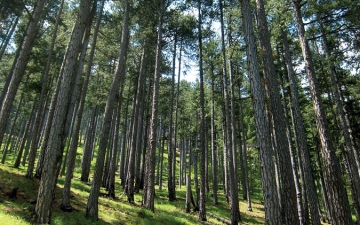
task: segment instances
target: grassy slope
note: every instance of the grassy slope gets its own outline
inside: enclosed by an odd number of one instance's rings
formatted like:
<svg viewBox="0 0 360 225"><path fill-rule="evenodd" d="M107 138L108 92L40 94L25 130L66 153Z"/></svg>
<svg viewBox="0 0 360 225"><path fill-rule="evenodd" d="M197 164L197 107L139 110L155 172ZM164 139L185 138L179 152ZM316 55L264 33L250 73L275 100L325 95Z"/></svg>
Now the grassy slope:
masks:
<svg viewBox="0 0 360 225"><path fill-rule="evenodd" d="M83 224L142 224L146 225L153 224L200 224L200 223L197 212L185 213L185 186L177 187L177 201L171 203L167 199L167 192L165 182L163 190L156 189L155 209L155 213L141 208L141 193L135 195L135 204L128 204L125 196L122 196L119 183L116 184L117 192L114 200L105 197L106 190L101 189L101 196L99 202L99 221L94 221L84 218L86 204L90 189L90 186L75 178L80 177L80 168L77 166L72 183L72 205L75 210L71 213L63 212L59 209L62 193L62 185L64 181L64 177L60 177L58 181L58 186L53 207L52 224L60 225ZM21 167L18 169L13 168L13 156L9 155L8 159L5 165L0 164L0 223L5 225L10 224L30 224L31 218L33 214L39 183L38 179L28 179L24 177L26 171L26 167ZM247 205L245 201L240 201L240 207L243 224L264 224L264 215L263 206L260 204L259 195L252 197L253 212L246 211ZM219 205L214 206L209 192L206 206L207 211L230 220L230 211L229 206L226 202L222 190L219 190ZM8 195L14 187L18 187L17 199L10 199ZM201 224L223 224L208 216L208 221ZM79 164L81 154L78 152L77 165ZM168 164L164 163L165 168Z"/></svg>

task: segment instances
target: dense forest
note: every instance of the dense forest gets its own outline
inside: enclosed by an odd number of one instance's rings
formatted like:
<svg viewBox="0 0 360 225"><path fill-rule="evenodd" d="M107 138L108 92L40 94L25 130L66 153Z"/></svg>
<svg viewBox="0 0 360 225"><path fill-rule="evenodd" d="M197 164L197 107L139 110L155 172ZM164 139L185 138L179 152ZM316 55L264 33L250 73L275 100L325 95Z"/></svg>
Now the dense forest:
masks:
<svg viewBox="0 0 360 225"><path fill-rule="evenodd" d="M5 178L0 185L0 209L9 207L8 197L14 199L28 194L32 190L35 194L27 221L36 224L56 223L52 211L60 209L69 215L79 210L75 200L81 195L86 199L81 208L82 215L88 222L102 220L99 211L111 208L109 202L123 201L131 208L141 208L139 217L149 216L160 208L159 204L180 205L182 212L197 216L193 223L211 224L208 219L212 216L227 224L239 224L246 212L252 212L254 203L261 204L264 217L261 224L360 224L360 38L360 0L216 0L53 0L0 0L0 177ZM10 183L11 175L32 188L26 188ZM83 184L87 187L83 195L74 190ZM216 216L217 206L226 208L227 212ZM109 224L131 224L135 222L123 221ZM196 81L186 81L188 76L196 76ZM157 223L168 224L165 219Z"/></svg>

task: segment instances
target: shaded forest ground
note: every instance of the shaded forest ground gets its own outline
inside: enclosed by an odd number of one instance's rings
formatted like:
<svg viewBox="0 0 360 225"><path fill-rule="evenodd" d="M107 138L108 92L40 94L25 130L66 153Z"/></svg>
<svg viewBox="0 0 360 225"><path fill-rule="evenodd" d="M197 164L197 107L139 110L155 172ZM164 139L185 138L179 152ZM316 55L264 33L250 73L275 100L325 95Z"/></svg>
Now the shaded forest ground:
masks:
<svg viewBox="0 0 360 225"><path fill-rule="evenodd" d="M99 221L93 221L85 218L85 209L90 189L90 185L82 182L78 179L81 171L79 166L81 155L78 152L77 165L72 183L71 203L74 209L74 212L64 212L59 209L61 201L64 177L59 178L53 207L52 224L59 225L92 224L135 224L139 225L164 224L224 224L208 215L207 217L208 221L201 223L198 219L198 212L192 212L188 215L185 211L185 197L186 193L185 186L176 189L177 201L173 202L169 202L167 197L166 178L165 176L162 191L156 185L155 209L154 213L141 207L142 192L135 195L135 204L131 204L126 201L126 196L122 196L122 189L117 178L116 189L116 199L109 199L106 195L105 189L101 189L101 196L99 200ZM14 155L9 154L6 164L0 164L0 223L4 225L23 224L31 224L31 220L35 205L39 184L39 180L25 178L26 167L21 166L17 169L13 167L14 159ZM240 205L242 224L264 224L264 212L259 191L256 191L252 197L252 204L253 212L247 212L247 201L241 200ZM215 206L212 203L211 193L207 194L207 201L206 205L207 211L225 219L230 219L230 211L229 206L226 202L221 185L218 192L219 198L219 204ZM17 193L17 198L15 199L9 197L13 188L18 188ZM166 161L163 166L167 166Z"/></svg>

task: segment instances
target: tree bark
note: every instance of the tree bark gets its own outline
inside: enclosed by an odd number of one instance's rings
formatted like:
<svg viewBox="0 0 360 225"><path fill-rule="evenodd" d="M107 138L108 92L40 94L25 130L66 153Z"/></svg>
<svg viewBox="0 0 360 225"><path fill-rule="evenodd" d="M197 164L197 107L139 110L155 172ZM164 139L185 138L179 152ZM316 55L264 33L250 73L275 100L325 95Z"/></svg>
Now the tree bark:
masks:
<svg viewBox="0 0 360 225"><path fill-rule="evenodd" d="M45 68L41 78L42 85L39 102L38 111L38 116L36 117L35 124L33 130L33 134L34 134L32 139L28 165L26 176L28 178L33 178L33 173L35 162L37 150L40 134L40 130L43 118L45 112L46 100L46 94L48 91L49 83L49 79L48 79L51 62L52 57L56 39L57 35L58 26L60 21L60 16L61 16L64 3L64 0L61 0L60 6L58 10L55 24L48 55Z"/></svg>
<svg viewBox="0 0 360 225"><path fill-rule="evenodd" d="M119 53L117 61L118 61L113 80L110 89L105 108L104 119L102 127L102 132L100 136L100 140L96 162L94 174L94 178L92 184L90 193L87 204L86 211L86 218L98 219L98 201L101 183L104 167L104 160L106 152L106 147L108 142L111 122L112 117L113 113L115 98L118 93L120 88L123 89L123 85L125 77L125 66L127 55L128 40L129 30L129 15L130 5L128 0L125 3L123 26L121 38L121 44Z"/></svg>
<svg viewBox="0 0 360 225"><path fill-rule="evenodd" d="M33 19L30 22L25 35L24 40L19 51L19 55L16 59L16 64L13 72L8 76L12 78L11 79L5 96L2 102L0 114L0 146L3 140L7 126L8 119L9 119L12 106L18 89L20 85L21 80L24 76L28 60L34 41L36 38L37 31L39 24L38 22L42 13L46 0L39 0L37 3L32 16Z"/></svg>
<svg viewBox="0 0 360 225"><path fill-rule="evenodd" d="M289 48L288 41L285 31L282 31L283 52L285 61L287 67L287 71L288 77L290 84L291 98L291 102L292 118L294 122L294 130L295 140L297 144L298 152L299 169L301 174L303 172L302 180L302 184L305 188L305 193L303 190L303 196L306 192L306 198L309 203L312 224L316 225L320 225L320 218L318 212L318 199L314 182L311 166L310 155L307 143L306 132L303 121L300 109L300 104L293 66ZM304 204L304 208L306 207Z"/></svg>
<svg viewBox="0 0 360 225"><path fill-rule="evenodd" d="M332 224L351 224L352 222L351 213L346 190L342 179L340 165L337 156L335 155L335 151L333 143L323 107L313 64L309 46L305 34L304 24L302 19L301 6L301 1L297 0L292 0L296 20L297 28L301 46L307 74L310 85L310 89L316 118L316 123L322 147L321 151L325 172L325 181L328 187L327 193L329 201L331 199L330 208L330 219Z"/></svg>
<svg viewBox="0 0 360 225"><path fill-rule="evenodd" d="M206 221L206 209L205 204L206 196L205 185L206 187L205 178L205 160L206 156L205 154L206 150L205 141L205 113L204 86L203 69L202 46L202 21L201 2L202 1L198 0L197 4L198 10L198 30L199 52L199 67L200 89L200 181L199 204L199 217L200 221Z"/></svg>
<svg viewBox="0 0 360 225"><path fill-rule="evenodd" d="M159 12L158 31L156 50L156 55L154 76L153 85L153 91L152 110L150 122L149 149L146 155L146 165L145 169L144 186L142 205L149 210L154 211L155 184L155 174L156 154L157 132L158 108L159 87L160 75L160 64L162 47L161 42L162 42L163 22L163 18L166 10L165 5L165 0L160 0L161 7Z"/></svg>
<svg viewBox="0 0 360 225"><path fill-rule="evenodd" d="M71 211L72 207L70 203L70 197L71 181L73 177L73 173L75 165L76 155L78 145L79 137L80 139L79 133L85 104L85 100L87 92L89 80L91 73L92 64L95 51L98 34L105 0L102 0L101 3L100 10L93 36L92 46L87 65L87 70L81 90L81 95L79 101L76 118L74 123L72 135L69 152L68 159L68 163L66 175L63 192L62 201L60 208L64 211Z"/></svg>
<svg viewBox="0 0 360 225"><path fill-rule="evenodd" d="M286 129L284 119L283 107L282 107L279 93L280 93L276 75L270 40L270 35L268 29L263 0L256 0L257 8L257 14L259 33L261 45L261 57L263 58L265 73L265 84L267 87L269 95L269 102L268 100L270 116L274 124L273 127L275 148L278 155L281 184L282 214L282 219L285 224L298 224L299 222L297 206L297 198L293 175L292 173L291 160L289 150L289 144L286 138Z"/></svg>
<svg viewBox="0 0 360 225"><path fill-rule="evenodd" d="M233 101L233 89L230 91L232 95L229 98L228 89L228 84L226 59L224 26L223 15L223 11L222 0L219 0L220 10L221 32L221 50L222 54L223 88L223 94L225 105L225 119L226 135L227 157L229 161L229 165L228 166L229 170L230 192L231 224L237 224L241 220L240 215L238 194L237 169L236 161L235 124L234 105ZM229 100L231 102L229 105ZM231 114L229 111L230 108Z"/></svg>
<svg viewBox="0 0 360 225"><path fill-rule="evenodd" d="M79 12L70 40L64 61L61 69L62 73L61 79L57 80L61 83L57 100L49 136L49 141L45 155L43 173L42 171L41 179L35 211L36 223L51 223L52 204L58 176L60 169L65 141L65 128L67 112L69 105L69 98L72 93L72 85L74 82L74 72L83 36L88 22L91 21L91 12L92 0L81 0L79 8Z"/></svg>
<svg viewBox="0 0 360 225"><path fill-rule="evenodd" d="M255 121L257 138L261 163L262 187L264 196L265 218L265 224L281 224L280 204L276 189L277 189L275 177L274 165L272 159L273 157L270 140L271 140L268 122L266 118L265 103L264 95L262 89L262 84L259 72L257 55L256 52L255 40L253 32L253 27L252 23L253 21L248 0L241 0L241 6L243 21L244 32L245 36L249 74L252 95L252 99L255 115Z"/></svg>

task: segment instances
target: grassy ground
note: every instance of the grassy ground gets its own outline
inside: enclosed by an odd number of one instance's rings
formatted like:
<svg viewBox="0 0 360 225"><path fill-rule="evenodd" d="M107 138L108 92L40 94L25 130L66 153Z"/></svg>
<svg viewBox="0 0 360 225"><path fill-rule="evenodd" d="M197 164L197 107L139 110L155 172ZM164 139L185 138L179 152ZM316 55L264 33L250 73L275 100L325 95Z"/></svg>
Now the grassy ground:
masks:
<svg viewBox="0 0 360 225"><path fill-rule="evenodd" d="M96 225L109 224L134 224L138 225L165 224L173 225L180 224L224 224L207 215L208 222L200 222L198 219L198 212L185 213L185 186L176 189L177 201L171 202L167 201L167 195L166 184L163 185L163 190L156 189L155 208L154 213L141 207L141 192L135 195L135 204L130 204L126 201L126 197L122 195L119 183L116 184L117 193L115 199L110 199L105 196L106 191L101 188L101 196L99 200L99 221L94 221L84 218L87 200L90 189L89 185L78 180L80 169L76 168L72 185L72 195L71 204L75 210L71 213L61 211L59 208L61 200L64 177L59 178L53 207L52 224L59 225L92 224ZM9 155L6 165L0 164L0 224L7 225L23 225L31 224L31 219L34 211L37 195L39 183L38 179L30 179L23 177L26 172L26 167L21 167L18 169L13 168L13 156ZM252 204L253 212L246 211L247 205L245 201L240 201L240 207L242 220L242 224L264 224L264 211L263 207L260 203L258 196L254 196ZM226 219L230 219L230 211L229 206L226 202L222 190L219 190L219 204L214 206L209 192L206 205L207 211ZM18 187L16 200L8 197L12 189Z"/></svg>

